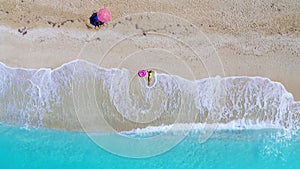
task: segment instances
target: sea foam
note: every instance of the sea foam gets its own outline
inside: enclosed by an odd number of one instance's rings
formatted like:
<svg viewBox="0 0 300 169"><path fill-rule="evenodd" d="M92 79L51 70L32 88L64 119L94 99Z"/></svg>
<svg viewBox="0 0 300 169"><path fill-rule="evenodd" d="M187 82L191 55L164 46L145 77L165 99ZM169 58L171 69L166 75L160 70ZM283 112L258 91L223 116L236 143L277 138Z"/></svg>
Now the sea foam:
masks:
<svg viewBox="0 0 300 169"><path fill-rule="evenodd" d="M156 84L151 88L147 87L146 81L136 76L126 69L106 69L82 60L75 60L55 69L32 69L12 68L0 63L0 121L27 127L39 127L78 130L86 129L91 130L100 130L109 127L119 131L123 131L152 126L158 126L178 124L214 124L218 126L227 126L242 128L250 128L257 125L263 128L273 127L299 129L300 109L300 102L295 102L291 93L287 92L282 84L262 77L248 77L244 76L234 77L214 77L201 79L194 81L184 79L178 76L160 73L156 74Z"/></svg>

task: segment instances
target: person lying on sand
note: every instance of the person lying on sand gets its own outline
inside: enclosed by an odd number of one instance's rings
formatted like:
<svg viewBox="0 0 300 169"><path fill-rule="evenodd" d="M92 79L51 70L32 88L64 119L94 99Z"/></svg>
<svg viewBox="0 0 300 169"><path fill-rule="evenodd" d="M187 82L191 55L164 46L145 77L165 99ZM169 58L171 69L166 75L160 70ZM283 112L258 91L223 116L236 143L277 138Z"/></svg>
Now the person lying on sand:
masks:
<svg viewBox="0 0 300 169"><path fill-rule="evenodd" d="M153 78L153 73L155 73L151 70L147 71L148 73L147 79L148 81L148 85L149 87L151 83Z"/></svg>

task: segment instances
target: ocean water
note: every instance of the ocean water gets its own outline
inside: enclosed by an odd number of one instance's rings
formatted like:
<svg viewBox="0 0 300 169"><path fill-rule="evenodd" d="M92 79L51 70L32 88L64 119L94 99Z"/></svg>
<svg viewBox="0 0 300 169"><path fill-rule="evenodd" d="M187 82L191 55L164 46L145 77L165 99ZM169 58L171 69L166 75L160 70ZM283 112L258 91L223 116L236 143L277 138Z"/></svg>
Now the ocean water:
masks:
<svg viewBox="0 0 300 169"><path fill-rule="evenodd" d="M78 132L49 130L50 129L23 129L19 127L8 126L2 124L0 127L0 164L1 168L10 169L19 169L62 168L95 169L104 168L108 169L119 168L138 168L151 169L155 168L200 169L238 169L242 168L257 169L295 169L300 167L300 137L299 132L282 130L283 129L267 129L253 130L249 129L235 130L218 130L213 134L211 138L204 143L199 143L197 132L190 132L184 140L170 150L162 154L147 158L129 158L118 156L107 151L96 145L86 134Z"/></svg>
<svg viewBox="0 0 300 169"><path fill-rule="evenodd" d="M75 60L55 69L31 69L13 68L0 63L0 168L186 168L286 168L299 168L300 150L300 102L294 100L292 94L287 91L282 84L263 77L213 77L195 80L188 80L175 75L157 72L154 79L154 86L148 87L144 79L137 77L136 72L126 69L106 69L82 60Z"/></svg>

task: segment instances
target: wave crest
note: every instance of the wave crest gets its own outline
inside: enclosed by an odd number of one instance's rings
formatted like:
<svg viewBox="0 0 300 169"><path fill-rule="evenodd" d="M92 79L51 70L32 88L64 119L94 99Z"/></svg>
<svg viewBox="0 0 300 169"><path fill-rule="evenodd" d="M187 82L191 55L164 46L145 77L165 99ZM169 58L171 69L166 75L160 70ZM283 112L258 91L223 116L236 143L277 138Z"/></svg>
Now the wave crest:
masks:
<svg viewBox="0 0 300 169"><path fill-rule="evenodd" d="M282 84L260 77L222 77L207 78L194 81L187 80L177 76L157 73L155 86L149 89L144 80L133 75L127 69L104 69L85 61L75 60L53 70L49 69L24 69L12 68L0 63L0 75L2 79L0 83L0 120L9 123L21 125L27 127L41 127L77 130L81 130L81 125L78 120L78 115L75 111L79 108L87 111L85 115L91 126L97 126L99 122L95 116L100 111L103 115L107 123L117 130L124 130L177 123L227 124L236 121L242 126L268 124L278 127L299 129L300 109L300 102L295 102L292 95L286 91Z"/></svg>

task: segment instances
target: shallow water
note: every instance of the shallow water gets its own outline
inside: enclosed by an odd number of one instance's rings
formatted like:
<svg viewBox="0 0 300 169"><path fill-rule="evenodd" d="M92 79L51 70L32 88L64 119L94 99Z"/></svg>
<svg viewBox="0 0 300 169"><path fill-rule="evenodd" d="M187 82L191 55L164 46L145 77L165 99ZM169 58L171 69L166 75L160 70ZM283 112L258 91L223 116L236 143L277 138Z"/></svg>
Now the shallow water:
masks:
<svg viewBox="0 0 300 169"><path fill-rule="evenodd" d="M273 126L297 129L300 125L300 103L294 100L292 94L285 90L283 85L263 77L214 77L195 80L187 80L175 75L160 73L158 72L155 78L156 84L151 88L147 87L145 79L138 78L136 73L126 69L105 69L91 63L80 60L75 60L53 70L49 69L30 69L12 68L0 63L0 117L0 121L27 127L37 127L81 130L82 126L85 130L105 130L110 126L119 131L128 130L150 126L158 126L162 124L185 123L229 123L237 120L243 126L269 124Z"/></svg>
<svg viewBox="0 0 300 169"><path fill-rule="evenodd" d="M106 69L82 60L77 60L65 64L56 69L30 69L12 68L0 63L0 123L0 168L113 168L223 168L255 168L297 168L300 164L300 136L299 132L300 120L300 102L295 101L293 97L281 84L262 77L215 77L196 80L189 80L173 75L156 72L156 83L152 88L146 87L145 81L136 77L136 73L126 69ZM88 133L46 129L42 128L70 129L82 131L82 127ZM151 140L146 144L139 144L139 140ZM151 156L148 158L126 158L129 157L138 157ZM119 131L119 133L107 133L112 131ZM184 129L190 132L182 132ZM178 144L173 143L178 140Z"/></svg>
<svg viewBox="0 0 300 169"><path fill-rule="evenodd" d="M153 157L136 159L132 158L127 158L115 155L102 149L89 139L86 134L78 132L49 130L43 129L22 129L18 127L3 125L0 126L0 167L7 169L15 169L66 168L91 169L95 168L142 168L146 169L161 168L181 168L185 169L192 168L206 169L210 168L215 169L237 169L244 168L259 169L263 168L282 169L282 168L293 169L298 168L300 164L300 133L278 129L242 130L217 130L207 142L199 144L197 131L192 131L185 139L172 149L162 154Z"/></svg>

